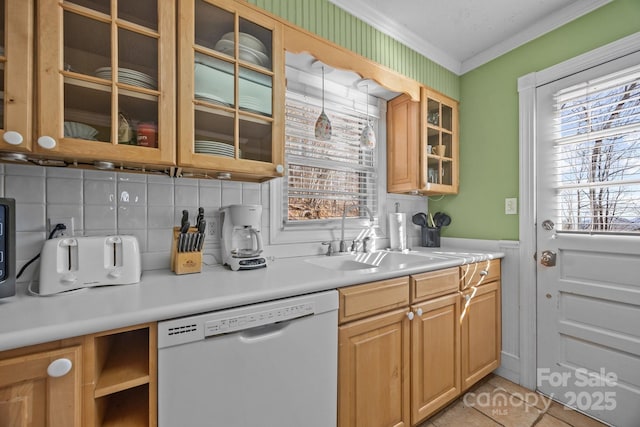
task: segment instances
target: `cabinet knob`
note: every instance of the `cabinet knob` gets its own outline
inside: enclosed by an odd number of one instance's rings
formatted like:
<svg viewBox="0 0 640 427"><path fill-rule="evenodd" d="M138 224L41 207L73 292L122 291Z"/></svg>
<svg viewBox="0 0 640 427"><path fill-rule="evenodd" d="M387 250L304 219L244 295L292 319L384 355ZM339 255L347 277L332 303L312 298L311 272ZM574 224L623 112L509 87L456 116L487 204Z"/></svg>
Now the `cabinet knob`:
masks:
<svg viewBox="0 0 640 427"><path fill-rule="evenodd" d="M23 137L19 132L15 131L6 131L3 136L3 140L7 143L13 145L19 145L24 141Z"/></svg>
<svg viewBox="0 0 640 427"><path fill-rule="evenodd" d="M488 271L486 270L481 270L479 274L481 275L479 276L486 276L488 275Z"/></svg>
<svg viewBox="0 0 640 427"><path fill-rule="evenodd" d="M55 139L49 136L42 136L38 138L37 142L40 147L47 149L53 149L57 144Z"/></svg>
<svg viewBox="0 0 640 427"><path fill-rule="evenodd" d="M280 174L281 174L284 172L284 168L283 165L279 164L276 167L276 172Z"/></svg>
<svg viewBox="0 0 640 427"><path fill-rule="evenodd" d="M49 376L54 378L61 377L67 374L72 368L73 364L69 359L65 358L61 358L55 360L50 363L47 369L47 372Z"/></svg>
<svg viewBox="0 0 640 427"><path fill-rule="evenodd" d="M416 315L420 317L421 315L422 317L423 311L421 308L418 308L415 313L416 313Z"/></svg>
<svg viewBox="0 0 640 427"><path fill-rule="evenodd" d="M409 320L413 320L414 316L414 313L410 311L411 312L409 312L406 314Z"/></svg>

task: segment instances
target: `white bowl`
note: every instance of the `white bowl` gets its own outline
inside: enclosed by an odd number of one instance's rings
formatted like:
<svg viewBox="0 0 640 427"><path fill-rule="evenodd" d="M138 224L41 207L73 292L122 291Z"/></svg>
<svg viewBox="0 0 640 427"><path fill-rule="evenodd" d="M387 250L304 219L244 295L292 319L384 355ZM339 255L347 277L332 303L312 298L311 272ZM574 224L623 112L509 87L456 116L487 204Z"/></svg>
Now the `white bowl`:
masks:
<svg viewBox="0 0 640 427"><path fill-rule="evenodd" d="M67 137L83 139L94 140L98 132L96 129L88 125L78 122L64 121L64 136Z"/></svg>

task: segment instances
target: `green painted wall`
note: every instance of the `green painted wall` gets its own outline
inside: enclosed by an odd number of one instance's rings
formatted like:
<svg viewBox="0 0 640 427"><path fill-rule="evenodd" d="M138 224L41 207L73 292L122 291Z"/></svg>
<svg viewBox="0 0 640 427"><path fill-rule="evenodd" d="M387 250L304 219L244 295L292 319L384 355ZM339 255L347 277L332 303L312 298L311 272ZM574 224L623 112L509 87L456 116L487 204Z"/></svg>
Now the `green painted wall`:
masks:
<svg viewBox="0 0 640 427"><path fill-rule="evenodd" d="M519 129L517 79L526 74L541 70L636 32L640 31L640 0L615 0L605 6L461 76L460 131L460 191L458 195L445 197L441 200L428 202L432 213L440 210L449 214L453 220L451 226L442 231L444 236L469 238L518 240L518 215L504 215L504 198L519 196Z"/></svg>
<svg viewBox="0 0 640 427"><path fill-rule="evenodd" d="M327 0L249 0L249 2L311 32L387 67L439 91L455 99L460 99L460 78L455 74L377 30Z"/></svg>

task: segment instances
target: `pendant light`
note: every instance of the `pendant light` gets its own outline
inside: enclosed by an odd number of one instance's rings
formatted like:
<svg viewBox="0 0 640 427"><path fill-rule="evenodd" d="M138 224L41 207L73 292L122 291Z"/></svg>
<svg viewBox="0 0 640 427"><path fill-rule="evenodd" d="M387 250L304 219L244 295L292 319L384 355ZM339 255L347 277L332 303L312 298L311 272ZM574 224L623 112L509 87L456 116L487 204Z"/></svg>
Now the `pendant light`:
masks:
<svg viewBox="0 0 640 427"><path fill-rule="evenodd" d="M325 69L324 65L321 65L322 73L322 111L315 124L315 136L317 139L327 141L331 139L332 130L330 121L324 110L324 98L325 92L324 83L324 75Z"/></svg>
<svg viewBox="0 0 640 427"><path fill-rule="evenodd" d="M366 89L366 123L364 127L360 136L360 148L371 149L375 148L376 142L376 138L374 130L370 123L368 110L369 102L368 103L369 93L368 89L369 85L369 80L365 80L360 82L359 86L365 85Z"/></svg>

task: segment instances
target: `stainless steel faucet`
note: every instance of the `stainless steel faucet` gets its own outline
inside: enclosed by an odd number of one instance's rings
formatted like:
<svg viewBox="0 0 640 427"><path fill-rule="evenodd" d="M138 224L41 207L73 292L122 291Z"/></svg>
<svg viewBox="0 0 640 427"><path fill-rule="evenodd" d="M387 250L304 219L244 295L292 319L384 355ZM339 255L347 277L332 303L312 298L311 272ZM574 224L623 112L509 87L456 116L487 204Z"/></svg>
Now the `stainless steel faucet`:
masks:
<svg viewBox="0 0 640 427"><path fill-rule="evenodd" d="M339 252L348 252L346 240L345 242L344 238L345 218L347 213L352 210L356 208L361 208L365 209L369 216L370 220L372 224L376 221L371 211L367 206L363 205L354 204L349 207L345 204L343 210L342 218L341 233L341 239L339 245Z"/></svg>

